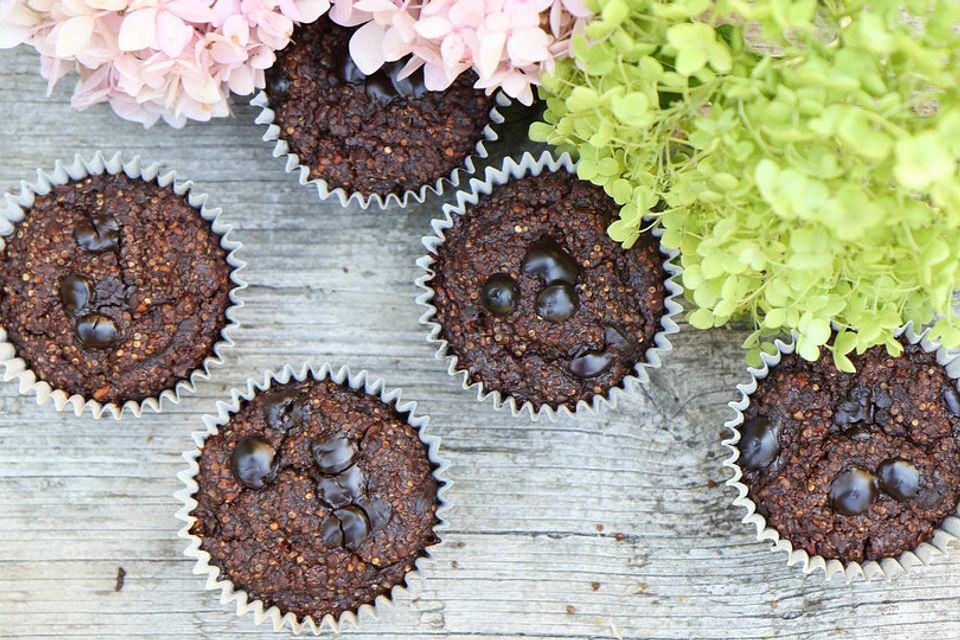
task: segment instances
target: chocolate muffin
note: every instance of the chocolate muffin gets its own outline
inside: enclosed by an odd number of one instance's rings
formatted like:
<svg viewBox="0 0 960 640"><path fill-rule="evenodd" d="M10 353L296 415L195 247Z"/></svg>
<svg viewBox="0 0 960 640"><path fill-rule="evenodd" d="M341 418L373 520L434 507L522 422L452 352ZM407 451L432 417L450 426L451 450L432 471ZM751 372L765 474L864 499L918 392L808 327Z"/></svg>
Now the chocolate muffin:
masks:
<svg viewBox="0 0 960 640"><path fill-rule="evenodd" d="M455 215L430 269L434 275L425 284L432 289L436 316L430 320L441 326L440 337L448 342L448 352L458 357L458 368L467 371L471 382L482 382L486 391L496 391L539 409L542 405L575 407L577 402L608 391L629 375L651 345L665 311L665 270L657 239L643 233L632 248L624 251L605 231L620 209L601 189L565 172L545 172L496 186L490 195L481 195L477 205L468 206L464 215Z"/></svg>
<svg viewBox="0 0 960 640"><path fill-rule="evenodd" d="M207 438L198 461L196 522L191 529L222 575L250 597L318 623L326 616L354 610L401 583L428 546L438 542L435 533L438 485L426 446L402 414L375 397L329 381L308 380L277 386L245 403L217 433Z"/></svg>
<svg viewBox="0 0 960 640"><path fill-rule="evenodd" d="M426 91L421 71L400 80L403 62L388 63L372 76L366 76L353 64L347 49L352 31L322 17L316 22L297 26L290 44L278 54L277 60L266 74L268 100L284 139L301 164L310 168L310 179L322 179L331 187L364 194L399 195L446 176L462 164L482 140L494 99L472 88L473 81L464 74L443 92Z"/></svg>
<svg viewBox="0 0 960 640"><path fill-rule="evenodd" d="M930 539L945 517L955 513L960 496L960 393L933 352L928 354L918 345L906 345L901 357L891 357L881 345L850 357L857 370L854 374L838 372L828 354L813 363L788 354L759 383L744 414L738 460L749 495L767 521L785 539L810 554L847 562L895 557Z"/></svg>
<svg viewBox="0 0 960 640"><path fill-rule="evenodd" d="M48 195L39 195L8 238L0 256L0 320L19 357L44 381L56 389L106 403L120 403L154 397L189 376L210 355L226 323L232 272L217 234L184 197L155 183L120 175L98 175L55 187Z"/></svg>

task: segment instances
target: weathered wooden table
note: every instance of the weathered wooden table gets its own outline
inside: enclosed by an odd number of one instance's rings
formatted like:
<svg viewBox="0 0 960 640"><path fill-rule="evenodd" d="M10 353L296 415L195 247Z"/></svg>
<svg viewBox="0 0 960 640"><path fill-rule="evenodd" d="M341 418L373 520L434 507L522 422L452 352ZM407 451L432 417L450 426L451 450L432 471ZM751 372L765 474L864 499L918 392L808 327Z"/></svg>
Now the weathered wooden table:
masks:
<svg viewBox="0 0 960 640"><path fill-rule="evenodd" d="M10 383L0 385L0 638L154 638L158 640L282 637L221 605L183 557L174 497L191 433L228 389L269 368L326 360L367 370L401 389L428 415L450 461L452 529L425 564L425 576L390 609L343 635L368 638L818 638L960 638L960 547L896 581L845 583L789 568L741 523L721 467L720 435L736 383L745 379L740 330L695 331L685 326L645 394L597 417L530 422L476 402L432 355L414 302L420 239L441 205L437 198L408 210L364 211L318 200L315 191L300 186L261 140L254 109L238 104L234 118L173 130L161 124L148 131L117 118L105 105L78 114L68 106L72 79L67 77L48 100L33 51L0 51L0 192L76 153L124 151L160 161L192 178L236 228L248 283L237 347L197 392L160 413L118 422L56 412L51 404L39 407ZM119 567L127 573L122 591L114 590ZM517 127L505 136L515 141L525 132Z"/></svg>

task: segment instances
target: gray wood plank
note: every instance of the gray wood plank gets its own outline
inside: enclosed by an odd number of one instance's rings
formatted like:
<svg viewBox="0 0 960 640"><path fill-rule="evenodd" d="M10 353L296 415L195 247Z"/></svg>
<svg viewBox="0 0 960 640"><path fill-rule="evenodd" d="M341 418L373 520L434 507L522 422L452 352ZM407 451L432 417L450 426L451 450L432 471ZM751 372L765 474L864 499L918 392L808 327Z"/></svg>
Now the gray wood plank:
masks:
<svg viewBox="0 0 960 640"><path fill-rule="evenodd" d="M238 347L197 393L163 412L121 422L62 414L18 394L14 384L0 384L0 635L4 638L263 638L272 632L220 605L182 556L173 493L190 433L227 390L270 367L326 360L368 370L416 401L442 439L450 466L450 530L425 566L424 577L377 619L343 635L369 638L562 639L960 638L960 548L895 581L846 584L788 568L743 526L722 483L720 433L736 383L745 379L738 329L698 332L685 326L645 394L598 416L537 423L496 412L459 388L425 342L414 302L420 239L439 210L438 198L404 211L343 210L335 201L322 202L283 171L254 122L255 110L240 103L230 119L173 130L160 125L150 130L117 119L105 105L78 114L69 108L70 77L47 99L35 54L25 48L0 52L0 191L72 154L119 150L155 159L195 180L236 228L248 279ZM114 591L118 566L127 571L123 591ZM523 127L513 127L505 137L514 142L523 136ZM499 145L495 157L517 148Z"/></svg>

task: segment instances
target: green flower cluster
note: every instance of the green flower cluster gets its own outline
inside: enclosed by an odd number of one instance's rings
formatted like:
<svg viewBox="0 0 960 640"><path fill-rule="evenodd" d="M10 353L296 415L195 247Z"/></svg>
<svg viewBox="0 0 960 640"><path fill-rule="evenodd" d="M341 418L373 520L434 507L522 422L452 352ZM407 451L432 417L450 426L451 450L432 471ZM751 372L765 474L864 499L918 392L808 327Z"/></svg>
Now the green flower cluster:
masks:
<svg viewBox="0 0 960 640"><path fill-rule="evenodd" d="M736 315L751 315L757 327L745 344L755 362L768 337L786 328L799 332L798 353L812 361L827 344L839 369L853 370L846 353L884 343L892 354L900 353L892 332L909 319L920 325L938 317L933 333L951 347L960 344L960 325L950 306L960 263L960 34L960 3L955 0L586 0L598 16L573 43L574 56L544 80L545 121L532 124L530 137L557 145L579 157L578 176L602 186L623 207L608 233L630 247L650 214L665 228L664 245L680 249L687 294L697 307L687 320L698 328L720 326Z"/></svg>

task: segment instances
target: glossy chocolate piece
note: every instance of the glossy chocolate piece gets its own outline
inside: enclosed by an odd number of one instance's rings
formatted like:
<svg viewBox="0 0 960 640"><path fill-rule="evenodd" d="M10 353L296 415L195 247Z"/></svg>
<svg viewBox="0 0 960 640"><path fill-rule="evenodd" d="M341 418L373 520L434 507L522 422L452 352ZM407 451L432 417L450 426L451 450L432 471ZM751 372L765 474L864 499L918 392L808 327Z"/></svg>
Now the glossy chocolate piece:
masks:
<svg viewBox="0 0 960 640"><path fill-rule="evenodd" d="M366 491L366 479L361 469L357 465L352 465L336 476L336 480L344 489L352 499L356 499L363 495Z"/></svg>
<svg viewBox="0 0 960 640"><path fill-rule="evenodd" d="M339 518L343 535L343 546L350 548L355 548L368 538L371 531L370 523L364 510L358 506L354 505L351 505L338 509L333 513Z"/></svg>
<svg viewBox="0 0 960 640"><path fill-rule="evenodd" d="M243 436L235 446L231 461L231 466L234 476L241 485L251 489L261 489L274 478L277 468L276 452L268 442L258 436Z"/></svg>
<svg viewBox="0 0 960 640"><path fill-rule="evenodd" d="M59 293L61 302L68 314L73 314L87 310L93 303L95 296L94 282L89 278L77 273L71 273L61 281Z"/></svg>
<svg viewBox="0 0 960 640"><path fill-rule="evenodd" d="M274 391L267 396L262 405L262 414L267 425L276 430L285 431L302 419L305 412L298 401L299 395L288 391Z"/></svg>
<svg viewBox="0 0 960 640"><path fill-rule="evenodd" d="M393 510L390 504L384 500L374 497L361 497L355 503L364 510L370 524L371 533L377 532L385 527L393 516Z"/></svg>
<svg viewBox="0 0 960 640"><path fill-rule="evenodd" d="M358 68L350 56L347 48L342 53L336 70L339 77L344 83L364 87L367 97L383 104L387 104L395 100L404 99L410 100L420 98L427 90L424 83L422 68L417 70L403 78L398 77L406 63L402 61L387 62L377 71L371 75L367 76Z"/></svg>
<svg viewBox="0 0 960 640"><path fill-rule="evenodd" d="M481 302L486 309L494 314L503 315L508 314L516 308L519 302L520 295L518 283L506 273L500 273L490 276L481 288Z"/></svg>
<svg viewBox="0 0 960 640"><path fill-rule="evenodd" d="M588 352L575 358L570 362L569 367L570 372L575 375L582 378L592 377L600 374L607 370L618 357L610 351L600 352Z"/></svg>
<svg viewBox="0 0 960 640"><path fill-rule="evenodd" d="M852 439L852 440L863 441L869 440L872 436L872 432L869 428L861 426L855 426L844 431L842 436Z"/></svg>
<svg viewBox="0 0 960 640"><path fill-rule="evenodd" d="M119 224L113 217L102 214L93 214L90 219L79 222L74 229L74 236L79 246L86 251L94 253L99 253L114 249L119 246Z"/></svg>
<svg viewBox="0 0 960 640"><path fill-rule="evenodd" d="M572 316L578 308L578 299L575 286L565 283L557 283L545 287L537 296L535 303L535 309L538 316L544 320L552 322L560 322Z"/></svg>
<svg viewBox="0 0 960 640"><path fill-rule="evenodd" d="M760 416L740 426L741 437L737 445L740 452L739 463L742 467L749 469L758 469L766 467L775 459L779 449L779 442L778 427L765 417Z"/></svg>
<svg viewBox="0 0 960 640"><path fill-rule="evenodd" d="M549 236L545 236L530 246L522 262L522 268L525 273L541 277L547 284L559 282L576 285L580 270L575 260L563 250L562 246L555 240Z"/></svg>
<svg viewBox="0 0 960 640"><path fill-rule="evenodd" d="M339 508L350 504L354 498L350 491L338 482L336 476L329 476L325 477L321 477L318 483L318 493L321 499L332 508Z"/></svg>
<svg viewBox="0 0 960 640"><path fill-rule="evenodd" d="M852 468L845 471L835 478L830 486L829 493L830 504L834 511L840 514L850 516L860 515L870 509L876 499L878 486L877 479L873 474L856 468Z"/></svg>
<svg viewBox="0 0 960 640"><path fill-rule="evenodd" d="M338 474L352 465L356 458L358 451L356 442L348 438L332 434L318 437L312 442L312 450L316 467L322 473L328 475Z"/></svg>
<svg viewBox="0 0 960 640"><path fill-rule="evenodd" d="M848 425L862 422L867 423L873 423L874 406L871 397L871 392L869 388L861 385L857 385L850 389L844 399L838 404L833 417L835 423L839 425Z"/></svg>
<svg viewBox="0 0 960 640"><path fill-rule="evenodd" d="M107 349L114 345L118 337L118 331L113 319L99 313L89 313L79 318L75 326L76 335L82 347L90 349Z"/></svg>
<svg viewBox="0 0 960 640"><path fill-rule="evenodd" d="M633 336L627 334L616 327L610 326L604 326L604 336L606 343L617 351L621 359L625 360L634 357L637 353L639 349L639 341Z"/></svg>
<svg viewBox="0 0 960 640"><path fill-rule="evenodd" d="M882 462L878 470L880 487L883 492L899 502L905 502L916 496L920 489L920 474L918 469L908 461L897 458L892 458Z"/></svg>
<svg viewBox="0 0 960 640"><path fill-rule="evenodd" d="M340 520L335 514L330 514L324 518L320 525L320 540L324 547L328 549L339 548L343 543L343 532Z"/></svg>

